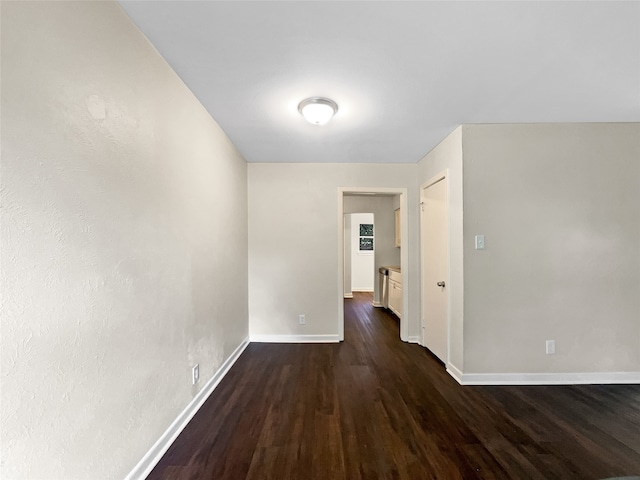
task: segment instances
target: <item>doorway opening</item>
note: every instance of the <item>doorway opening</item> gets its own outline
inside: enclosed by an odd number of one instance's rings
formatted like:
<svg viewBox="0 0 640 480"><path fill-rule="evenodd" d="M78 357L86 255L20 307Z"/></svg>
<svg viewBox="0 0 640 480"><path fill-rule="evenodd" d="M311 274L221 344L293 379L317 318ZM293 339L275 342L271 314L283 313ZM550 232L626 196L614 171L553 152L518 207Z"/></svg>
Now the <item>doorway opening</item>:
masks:
<svg viewBox="0 0 640 480"><path fill-rule="evenodd" d="M413 313L408 302L409 280L408 269L409 265L407 243L408 233L407 188L360 187L338 188L338 247L339 251L338 278L338 329L340 342L344 340L344 299L353 294L353 271L348 272L353 256L353 243L345 240L354 238L353 234L358 232L357 247L372 248L373 253L371 265L366 267L373 278L373 289L372 304L376 307L383 306L383 293L379 275L379 266L396 267L398 275L402 272L402 290L396 292L396 302L400 305L399 326L399 335L402 341L408 341L408 320ZM360 213L374 214L372 224L351 221L347 229L347 218L354 219L346 216ZM360 235L360 225L372 225L373 233L369 237L367 227L363 228L364 235Z"/></svg>

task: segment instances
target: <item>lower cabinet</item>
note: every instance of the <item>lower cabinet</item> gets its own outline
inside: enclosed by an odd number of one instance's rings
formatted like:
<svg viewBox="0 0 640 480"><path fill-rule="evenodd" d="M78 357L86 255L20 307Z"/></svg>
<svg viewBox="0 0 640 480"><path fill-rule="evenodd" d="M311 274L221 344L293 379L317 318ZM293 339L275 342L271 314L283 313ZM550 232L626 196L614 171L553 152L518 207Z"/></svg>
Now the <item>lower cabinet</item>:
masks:
<svg viewBox="0 0 640 480"><path fill-rule="evenodd" d="M389 281L389 300L388 305L390 310L394 313L400 318L402 318L402 284L390 278Z"/></svg>

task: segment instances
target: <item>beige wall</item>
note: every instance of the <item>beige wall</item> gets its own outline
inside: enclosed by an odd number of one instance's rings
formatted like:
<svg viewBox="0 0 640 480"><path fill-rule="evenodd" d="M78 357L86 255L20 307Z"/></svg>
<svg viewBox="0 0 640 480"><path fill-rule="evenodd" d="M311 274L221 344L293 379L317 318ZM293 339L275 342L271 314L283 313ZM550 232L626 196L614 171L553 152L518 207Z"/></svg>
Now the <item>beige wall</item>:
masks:
<svg viewBox="0 0 640 480"><path fill-rule="evenodd" d="M640 372L640 124L546 124L542 125L476 125L463 127L464 175L464 373L507 372ZM473 239L476 234L486 235L486 250L476 252ZM546 339L556 340L556 355L545 355Z"/></svg>
<svg viewBox="0 0 640 480"><path fill-rule="evenodd" d="M123 479L248 333L246 163L214 121L114 2L2 2L2 181L2 286L1 385L2 478ZM197 388L191 385L191 366L198 361L202 377Z"/></svg>
<svg viewBox="0 0 640 480"><path fill-rule="evenodd" d="M409 218L409 270L406 276L409 290L408 335L417 335L418 276L417 249L417 186L415 176L416 165L362 164L263 164L251 163L248 167L249 201L249 309L251 335L338 335L338 308L343 296L338 286L340 276L338 235L341 223L338 219L338 187L383 187L408 188ZM306 314L306 326L298 325L298 314Z"/></svg>
<svg viewBox="0 0 640 480"><path fill-rule="evenodd" d="M464 358L464 324L463 311L464 299L463 276L463 227L462 154L462 127L458 127L418 163L418 177L421 185L446 171L448 179L448 193L449 201L448 210L450 218L449 229L449 246L450 266L449 279L447 284L450 297L449 310L450 333L449 344L449 359L448 366L462 371L464 366L463 362ZM420 304L420 316L422 312Z"/></svg>

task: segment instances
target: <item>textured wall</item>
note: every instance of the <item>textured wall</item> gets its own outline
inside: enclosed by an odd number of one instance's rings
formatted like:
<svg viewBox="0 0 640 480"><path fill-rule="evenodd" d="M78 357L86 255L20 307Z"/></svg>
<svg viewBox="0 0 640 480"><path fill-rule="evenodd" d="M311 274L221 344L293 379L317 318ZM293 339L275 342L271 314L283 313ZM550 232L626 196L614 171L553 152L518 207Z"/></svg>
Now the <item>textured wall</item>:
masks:
<svg viewBox="0 0 640 480"><path fill-rule="evenodd" d="M640 132L638 124L548 124L544 125L466 125L456 130L417 164L421 183L448 168L450 176L450 250L451 260L450 363L465 373L543 373L636 372L640 370L640 231ZM478 252L474 247L474 235L486 234L487 249ZM545 339L556 339L556 355L545 355ZM464 222L462 213L464 187Z"/></svg>
<svg viewBox="0 0 640 480"><path fill-rule="evenodd" d="M338 219L338 187L379 187L408 188L409 236L407 240L409 259L409 271L402 275L409 292L409 306L405 305L410 337L418 334L417 318L419 267L417 244L417 206L416 164L263 164L249 163L248 168L249 200L249 303L251 335L338 335L338 303L342 298L339 288L338 232L341 224ZM306 313L306 326L298 325L298 314Z"/></svg>
<svg viewBox="0 0 640 480"><path fill-rule="evenodd" d="M463 284L464 280L463 269L463 202L462 127L458 127L435 148L419 162L418 166L420 183L423 184L446 170L448 174L449 219L449 250L450 266L448 290L450 295L449 312L450 325L449 330L449 363L459 370L463 371L464 349L464 291Z"/></svg>
<svg viewBox="0 0 640 480"><path fill-rule="evenodd" d="M190 384L190 365L200 362L201 387L247 335L247 226L246 163L210 116L114 2L2 2L2 231L2 289L1 384L2 478L123 478L198 391Z"/></svg>
<svg viewBox="0 0 640 480"><path fill-rule="evenodd" d="M472 125L463 127L464 173L464 280L465 284L464 373L512 372L517 373L640 372L640 124L619 124ZM474 250L474 234L486 235L486 250ZM546 339L556 339L556 355L545 355Z"/></svg>

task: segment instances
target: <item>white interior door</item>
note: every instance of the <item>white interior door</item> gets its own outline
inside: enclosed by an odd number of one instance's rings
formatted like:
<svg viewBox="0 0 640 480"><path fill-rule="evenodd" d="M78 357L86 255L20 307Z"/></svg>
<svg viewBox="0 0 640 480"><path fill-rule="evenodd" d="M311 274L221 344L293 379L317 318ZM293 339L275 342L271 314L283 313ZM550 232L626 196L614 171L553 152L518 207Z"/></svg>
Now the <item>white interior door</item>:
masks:
<svg viewBox="0 0 640 480"><path fill-rule="evenodd" d="M374 225L374 213L352 213L351 218L351 290L354 292L374 292L375 248L375 241L370 245L361 245L361 240L372 240L374 236L368 234L375 232L367 232L361 235L361 226Z"/></svg>
<svg viewBox="0 0 640 480"><path fill-rule="evenodd" d="M449 278L448 265L448 222L446 178L442 177L435 182L426 184L421 189L421 246L423 263L422 282L423 309L422 314L422 344L429 349L441 360L446 364L448 360L448 302L447 283Z"/></svg>

